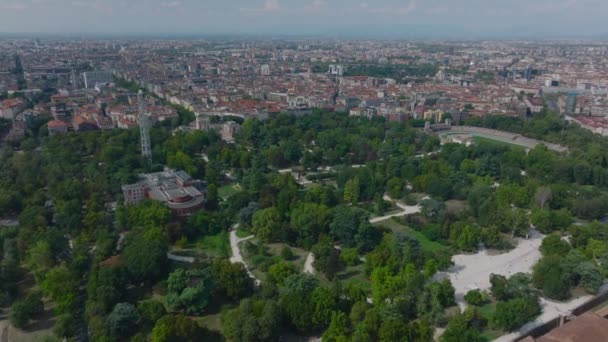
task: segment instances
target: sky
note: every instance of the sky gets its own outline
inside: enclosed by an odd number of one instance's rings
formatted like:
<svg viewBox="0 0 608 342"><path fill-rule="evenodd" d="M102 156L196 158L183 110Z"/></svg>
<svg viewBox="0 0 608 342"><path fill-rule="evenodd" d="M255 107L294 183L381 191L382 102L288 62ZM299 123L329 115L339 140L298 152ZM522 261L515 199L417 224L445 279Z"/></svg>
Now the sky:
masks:
<svg viewBox="0 0 608 342"><path fill-rule="evenodd" d="M44 33L81 34L98 33L121 34L142 34L241 35L294 35L406 37L465 38L486 36L543 38L604 37L608 36L608 0L0 0L0 33Z"/></svg>

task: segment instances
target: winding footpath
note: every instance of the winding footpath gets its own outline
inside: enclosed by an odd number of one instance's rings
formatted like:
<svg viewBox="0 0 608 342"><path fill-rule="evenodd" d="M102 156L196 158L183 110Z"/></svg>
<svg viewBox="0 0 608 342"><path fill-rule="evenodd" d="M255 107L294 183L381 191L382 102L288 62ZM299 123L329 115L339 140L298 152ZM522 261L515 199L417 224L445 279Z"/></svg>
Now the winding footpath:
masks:
<svg viewBox="0 0 608 342"><path fill-rule="evenodd" d="M315 274L315 271L313 265L315 258L314 259L314 255L312 252L308 254L304 264L303 273L305 273L313 275Z"/></svg>
<svg viewBox="0 0 608 342"><path fill-rule="evenodd" d="M235 263L239 263L243 264L248 274L254 281L257 287L261 284L261 280L255 277L255 276L251 271L249 267L245 262L240 252L239 243L249 240L253 239L254 235L239 239L237 235L238 224L234 226L230 232L230 243L231 247L232 255L229 262Z"/></svg>
<svg viewBox="0 0 608 342"><path fill-rule="evenodd" d="M409 206L394 200L386 194L383 196L383 200L391 202L398 206L402 211L397 213L383 216L379 217L371 218L370 221L372 224L387 220L394 217L401 217L418 213L422 210L420 203L414 206ZM428 196L422 199L430 199Z"/></svg>

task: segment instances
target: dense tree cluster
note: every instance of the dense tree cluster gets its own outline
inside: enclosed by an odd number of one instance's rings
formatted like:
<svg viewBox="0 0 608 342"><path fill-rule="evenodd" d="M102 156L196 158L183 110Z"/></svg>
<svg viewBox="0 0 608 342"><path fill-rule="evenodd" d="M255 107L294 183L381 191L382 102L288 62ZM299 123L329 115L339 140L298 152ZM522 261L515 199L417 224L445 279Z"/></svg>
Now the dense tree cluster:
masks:
<svg viewBox="0 0 608 342"><path fill-rule="evenodd" d="M16 326L25 326L42 311L40 294L21 295L17 284L31 271L44 296L52 302L56 321L54 332L60 337L71 337L88 330L91 340L202 341L213 335L188 315L204 316L221 305L222 332L230 341L276 341L283 333L317 334L329 341L431 341L435 326L447 326L442 341L481 341L483 328L514 330L540 313L538 292L551 299L566 299L575 285L594 293L604 281L608 263L608 226L597 222L574 225L575 219L602 219L608 209L608 141L564 124L549 112L529 120L489 117L485 125L570 145L571 153L557 154L540 145L528 152L501 144L483 143L467 146L440 143L438 138L414 127L413 123L390 123L381 118L366 119L319 111L306 116L278 115L266 120L246 120L234 144L223 143L216 132L176 132L170 128L190 120L191 113L182 110L180 121L152 128L153 166L140 157L137 130L80 133L46 137L0 148L0 212L19 221L18 228L0 228L0 305L12 305L10 320ZM513 236L526 237L533 228L547 235L541 246L543 257L531 275L491 276L492 292L470 291L464 298L473 307L453 317L447 309L454 306L454 289L449 281L433 281L435 273L450 266L453 252L475 252L481 247L507 249ZM133 182L139 172L158 171L162 164L181 169L207 182L208 207L182 220L175 217L161 203L150 201L125 207L119 186ZM225 259L227 252L206 251L211 241L227 241L227 231L236 224L256 239L241 244L242 251L250 257L262 282L257 288L244 266ZM421 213L374 226L369 219L397 208L383 199L385 195L410 205L421 203ZM291 251L299 249L314 255L315 276L301 274L301 259ZM202 249L193 265L170 262L166 254ZM310 173L313 184L303 186L281 168ZM477 308L492 304L496 308L489 316ZM360 273L358 279L345 281L347 270ZM271 251L269 243L280 243L281 252ZM228 183L235 194L224 194ZM481 125L475 118L467 123Z"/></svg>

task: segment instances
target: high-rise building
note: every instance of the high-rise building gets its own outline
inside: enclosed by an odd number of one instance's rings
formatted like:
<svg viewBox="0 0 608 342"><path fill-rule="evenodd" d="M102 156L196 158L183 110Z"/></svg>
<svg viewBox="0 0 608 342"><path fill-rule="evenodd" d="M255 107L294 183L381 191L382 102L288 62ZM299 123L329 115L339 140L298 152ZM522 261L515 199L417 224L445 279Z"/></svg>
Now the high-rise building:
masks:
<svg viewBox="0 0 608 342"><path fill-rule="evenodd" d="M270 76L270 66L267 64L265 64L261 66L261 75L264 76Z"/></svg>
<svg viewBox="0 0 608 342"><path fill-rule="evenodd" d="M337 65L336 70L336 74L339 76L343 76L344 72L344 67L341 65Z"/></svg>
<svg viewBox="0 0 608 342"><path fill-rule="evenodd" d="M92 72L84 72L83 75L84 80L85 88L90 89L94 89L97 84L101 84L110 83L113 81L113 75L111 71L94 71ZM75 80L72 81L75 82Z"/></svg>
<svg viewBox="0 0 608 342"><path fill-rule="evenodd" d="M576 111L577 97L577 93L571 92L572 93L568 93L568 96L566 106L566 112L569 113L575 113Z"/></svg>
<svg viewBox="0 0 608 342"><path fill-rule="evenodd" d="M143 92L140 90L138 93L138 123L140 128L141 150L142 156L147 159L151 159L152 155L151 149L150 132L149 132L152 125L151 115L145 111L145 105L143 99Z"/></svg>

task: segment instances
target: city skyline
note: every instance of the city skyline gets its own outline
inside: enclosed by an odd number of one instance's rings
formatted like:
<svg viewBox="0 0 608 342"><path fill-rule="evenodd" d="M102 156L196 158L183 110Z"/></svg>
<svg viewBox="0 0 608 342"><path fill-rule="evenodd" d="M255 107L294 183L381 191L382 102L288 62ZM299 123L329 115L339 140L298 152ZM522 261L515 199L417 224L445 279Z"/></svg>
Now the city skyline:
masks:
<svg viewBox="0 0 608 342"><path fill-rule="evenodd" d="M537 38L607 37L608 30L601 30L599 24L604 14L608 12L608 3L600 0L538 0L528 1L518 0L506 2L471 0L448 1L444 0L382 0L378 1L318 0L295 1L291 0L237 0L229 2L214 0L207 1L179 0L136 0L132 1L114 0L1 0L0 5L0 33L8 34L23 33L74 34L118 34L267 35L305 35L407 38L425 37L448 38L508 37Z"/></svg>

